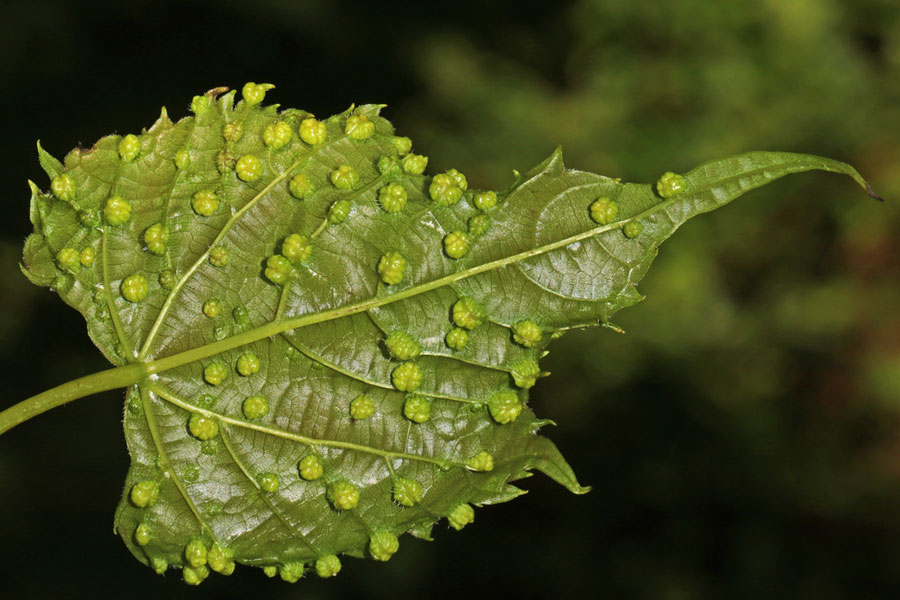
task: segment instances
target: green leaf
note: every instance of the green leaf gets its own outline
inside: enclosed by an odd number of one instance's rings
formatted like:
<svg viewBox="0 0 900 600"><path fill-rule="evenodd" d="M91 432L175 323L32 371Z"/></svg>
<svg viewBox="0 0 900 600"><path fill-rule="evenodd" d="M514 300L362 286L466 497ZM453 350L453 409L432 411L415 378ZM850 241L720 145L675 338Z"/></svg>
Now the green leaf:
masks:
<svg viewBox="0 0 900 600"><path fill-rule="evenodd" d="M43 169L51 179L63 173L65 169L62 163L44 150L39 141L38 140L37 146L39 161L40 164Z"/></svg>
<svg viewBox="0 0 900 600"><path fill-rule="evenodd" d="M755 152L708 163L682 176L666 173L656 185L638 185L564 167L560 150L495 197L473 189L455 169L435 176L421 175L425 162L379 113L381 106L365 105L317 122L303 111L259 104L270 85L247 85L248 103L221 87L193 100L195 115L173 123L165 113L141 135L104 137L93 148L72 150L62 166L39 147L40 161L51 177L68 176L62 194L31 189L34 232L26 241L23 270L34 283L52 287L86 318L91 339L117 368L103 386L132 382L126 395L124 427L132 463L114 525L135 557L159 571L180 566L188 583L199 583L213 570L230 574L235 562L278 570L286 580L296 580L305 570L336 574L338 554L387 560L395 549L394 537L406 532L427 539L436 520L446 517L455 529L471 521L469 507L508 501L524 492L511 483L538 469L575 493L586 493L555 446L537 431L545 424L527 406L528 390L541 374L538 363L548 342L570 328L606 323L615 312L642 299L636 287L664 241L684 222L783 175L816 169L843 173L868 188L852 166L802 154Z"/></svg>

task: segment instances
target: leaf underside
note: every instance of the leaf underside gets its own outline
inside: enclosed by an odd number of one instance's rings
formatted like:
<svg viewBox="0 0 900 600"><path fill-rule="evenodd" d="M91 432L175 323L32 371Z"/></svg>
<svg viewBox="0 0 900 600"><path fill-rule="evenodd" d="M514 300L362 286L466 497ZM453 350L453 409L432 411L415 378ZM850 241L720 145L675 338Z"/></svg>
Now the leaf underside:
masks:
<svg viewBox="0 0 900 600"><path fill-rule="evenodd" d="M585 492L554 445L537 432L543 424L525 404L537 364L549 340L569 328L608 323L611 314L642 299L636 287L664 241L684 222L785 174L818 169L846 174L866 185L849 165L809 155L755 152L708 163L684 175L682 191L663 198L655 186L634 184L565 168L559 151L498 195L496 207L478 210L473 191L453 171L444 178L418 174L409 149L374 105L356 107L324 120L324 138L311 145L299 135L308 113L251 103L220 87L195 102L196 114L173 123L165 113L140 136L136 157L117 135L104 137L92 149L75 148L62 164L39 147L40 162L51 178L69 177L75 193L45 193L32 183L31 216L35 231L26 242L23 271L35 283L53 288L86 318L89 334L106 357L116 365L174 357L174 366L133 385L126 394L124 429L132 461L114 526L136 558L162 572L169 566L185 567L185 579L196 584L212 570L230 572L235 562L264 567L291 580L327 555L385 556L369 544L373 535L410 533L426 539L433 524L459 507L508 501L523 492L511 483L539 469L575 493ZM456 326L453 306L461 298L474 301L484 316L458 350L445 337ZM288 264L283 282L274 283L266 270L292 233L305 237L311 250ZM399 253L407 262L399 282L386 283L378 266L388 253ZM342 510L327 490L347 481L358 490L358 504ZM400 331L420 349L417 357L392 355L386 337ZM421 484L421 498L411 506L400 505L393 488L407 479ZM591 217L591 204L606 196L618 207L614 220L604 225ZM412 392L430 404L430 416L418 423L403 412ZM468 234L468 252L451 259L444 238L455 231ZM402 364L422 375L418 389L398 390L397 370ZM197 192L215 192L219 205L211 215L200 214L192 202ZM297 464L311 454L321 459L322 477L302 479ZM398 212L385 211L387 185L399 186L408 200ZM350 402L365 394L376 409L368 418L351 418ZM269 408L262 417L245 414L244 402L250 396L263 396ZM151 251L147 231L157 224L168 231L164 247ZM117 196L131 207L125 223L107 206ZM224 380L213 386L203 374L214 362L224 367ZM507 424L494 402L499 395L512 404L514 416ZM333 184L333 172L357 174L346 189ZM312 191L292 194L291 182L305 174ZM240 342L217 354L208 345L241 335ZM470 461L484 451L493 459L491 470ZM291 138L280 148L271 138L277 121L283 137ZM242 362L254 358L260 369L239 373ZM134 493L141 485L156 489L148 500Z"/></svg>

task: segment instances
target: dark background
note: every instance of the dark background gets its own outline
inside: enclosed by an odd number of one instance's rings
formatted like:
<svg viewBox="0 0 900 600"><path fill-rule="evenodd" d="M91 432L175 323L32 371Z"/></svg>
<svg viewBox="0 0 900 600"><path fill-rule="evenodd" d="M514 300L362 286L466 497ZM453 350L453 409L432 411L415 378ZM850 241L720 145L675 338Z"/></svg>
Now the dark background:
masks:
<svg viewBox="0 0 900 600"><path fill-rule="evenodd" d="M562 143L568 165L634 181L652 181L664 170L684 171L706 160L752 149L806 151L852 162L888 201L878 205L841 177L826 174L794 175L685 226L666 246L641 288L648 299L617 318L627 336L597 329L570 334L555 344L546 366L554 375L533 389L535 410L560 424L549 432L593 493L576 498L540 476L522 483L532 492L514 503L478 510L477 522L459 534L438 526L434 544L403 538L401 551L387 564L349 559L335 580L306 579L292 586L242 566L228 579L214 574L198 589L186 588L175 570L161 578L132 558L110 527L128 461L121 430L122 393L106 393L48 413L0 438L0 598L332 598L473 597L487 594L531 598L581 595L615 598L894 598L900 596L900 310L900 9L894 0L620 1L436 3L240 0L173 2L155 0L113 3L36 1L5 4L0 15L0 106L3 114L2 179L4 218L0 224L0 358L4 407L61 382L106 367L86 335L83 319L49 291L31 286L16 268L28 226L28 178L47 188L33 145L37 138L56 157L111 132L136 132L154 121L162 104L174 119L186 115L191 96L217 86L239 87L247 80L277 84L267 99L325 116L355 103L387 103L386 116L430 158L430 171L458 167L475 187L506 187L513 167L525 171Z"/></svg>

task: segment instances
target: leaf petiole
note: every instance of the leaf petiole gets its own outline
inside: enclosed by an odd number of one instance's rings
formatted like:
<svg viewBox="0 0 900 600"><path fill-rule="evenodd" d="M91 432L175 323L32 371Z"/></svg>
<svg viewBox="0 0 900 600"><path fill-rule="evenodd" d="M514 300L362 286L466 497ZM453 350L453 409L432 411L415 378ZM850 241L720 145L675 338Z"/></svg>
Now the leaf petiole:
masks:
<svg viewBox="0 0 900 600"><path fill-rule="evenodd" d="M72 380L45 391L20 402L0 412L0 435L20 424L51 409L80 398L101 392L126 387L136 383L147 376L147 363L133 363L128 365L108 369Z"/></svg>

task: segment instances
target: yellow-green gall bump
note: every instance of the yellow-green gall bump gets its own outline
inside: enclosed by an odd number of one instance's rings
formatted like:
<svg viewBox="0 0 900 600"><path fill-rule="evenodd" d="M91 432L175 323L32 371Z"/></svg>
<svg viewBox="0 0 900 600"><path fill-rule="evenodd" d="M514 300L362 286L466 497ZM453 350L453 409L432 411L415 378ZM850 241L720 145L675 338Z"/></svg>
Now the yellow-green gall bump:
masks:
<svg viewBox="0 0 900 600"><path fill-rule="evenodd" d="M328 496L329 500L337 510L350 510L357 506L359 499L359 491L353 484L347 481L338 481L329 486L328 491Z"/></svg>
<svg viewBox="0 0 900 600"><path fill-rule="evenodd" d="M394 501L403 506L412 507L421 502L423 495L423 486L417 481L405 478L396 478L393 483L393 497Z"/></svg>
<svg viewBox="0 0 900 600"><path fill-rule="evenodd" d="M618 215L619 205L608 197L600 197L593 202L590 206L590 216L595 222L601 225L606 225L614 221Z"/></svg>
<svg viewBox="0 0 900 600"><path fill-rule="evenodd" d="M537 378L541 372L537 362L531 359L523 358L514 363L511 367L511 374L516 386L525 389L529 389L535 385Z"/></svg>
<svg viewBox="0 0 900 600"><path fill-rule="evenodd" d="M473 201L475 206L478 210L485 211L489 210L495 206L498 200L497 195L494 191L487 191L485 192L481 192L475 195Z"/></svg>
<svg viewBox="0 0 900 600"><path fill-rule="evenodd" d="M202 190L195 193L192 198L192 208L198 215L205 216L210 216L215 213L219 206L219 200L217 194L210 190Z"/></svg>
<svg viewBox="0 0 900 600"><path fill-rule="evenodd" d="M82 265L79 252L72 248L63 248L56 254L56 262L60 268L67 271L72 274L76 274L80 272Z"/></svg>
<svg viewBox="0 0 900 600"><path fill-rule="evenodd" d="M139 524L134 533L134 540L137 545L142 546L146 546L151 540L151 531L148 525L144 524Z"/></svg>
<svg viewBox="0 0 900 600"><path fill-rule="evenodd" d="M260 488L267 493L274 493L280 488L280 481L278 475L274 473L265 473L259 476L258 481Z"/></svg>
<svg viewBox="0 0 900 600"><path fill-rule="evenodd" d="M345 133L351 138L357 140L361 140L369 138L373 136L375 132L375 124L365 115L353 115L348 118L345 127Z"/></svg>
<svg viewBox="0 0 900 600"><path fill-rule="evenodd" d="M168 563L163 559L159 557L154 557L151 561L151 566L158 575L162 575L168 568Z"/></svg>
<svg viewBox="0 0 900 600"><path fill-rule="evenodd" d="M533 321L529 320L524 320L516 322L512 326L512 332L514 341L519 344L527 348L533 347L540 342L543 334L541 327Z"/></svg>
<svg viewBox="0 0 900 600"><path fill-rule="evenodd" d="M149 284L147 280L143 275L138 274L134 274L125 278L121 283L120 290L123 298L129 302L136 303L140 302L146 299L149 293Z"/></svg>
<svg viewBox="0 0 900 600"><path fill-rule="evenodd" d="M190 418L188 424L188 428L191 435L200 440L205 441L214 438L218 433L218 426L216 422L213 418L197 413L193 413Z"/></svg>
<svg viewBox="0 0 900 600"><path fill-rule="evenodd" d="M290 260L284 256L280 255L273 255L268 258L266 264L266 268L264 272L265 276L273 283L280 285L284 284L290 276L293 266Z"/></svg>
<svg viewBox="0 0 900 600"><path fill-rule="evenodd" d="M670 198L676 196L684 191L686 186L684 178L682 175L671 172L665 172L659 179L656 184L656 188L659 195L663 198Z"/></svg>
<svg viewBox="0 0 900 600"><path fill-rule="evenodd" d="M221 174L226 174L234 169L237 159L231 151L227 150L222 150L216 154L216 167Z"/></svg>
<svg viewBox="0 0 900 600"><path fill-rule="evenodd" d="M165 254L169 237L169 230L162 222L149 226L144 233L144 241L149 251L156 255L161 255Z"/></svg>
<svg viewBox="0 0 900 600"><path fill-rule="evenodd" d="M375 411L375 406L374 402L370 396L366 394L361 394L353 399L350 404L350 414L351 418L358 420L366 419L372 416Z"/></svg>
<svg viewBox="0 0 900 600"><path fill-rule="evenodd" d="M307 259L312 251L312 247L308 238L298 234L292 234L286 237L282 245L282 255L295 263L300 263Z"/></svg>
<svg viewBox="0 0 900 600"><path fill-rule="evenodd" d="M235 566L233 559L233 553L229 550L223 547L219 542L215 542L210 548L207 554L207 561L210 569L224 575L229 575L233 573Z"/></svg>
<svg viewBox="0 0 900 600"><path fill-rule="evenodd" d="M372 558L378 561L387 561L399 550L399 541L396 535L388 531L381 530L375 532L370 536L369 545L369 550Z"/></svg>
<svg viewBox="0 0 900 600"><path fill-rule="evenodd" d="M385 212L390 213L397 213L403 210L406 205L408 197L406 189L402 185L395 183L391 183L379 189L378 200L380 205Z"/></svg>
<svg viewBox="0 0 900 600"><path fill-rule="evenodd" d="M204 380L209 384L215 386L219 385L228 377L228 368L224 363L218 362L213 362L205 367L203 372Z"/></svg>
<svg viewBox="0 0 900 600"><path fill-rule="evenodd" d="M224 175L231 171L233 171L237 160L233 153L227 150L222 150L216 154L216 166L219 172Z"/></svg>
<svg viewBox="0 0 900 600"><path fill-rule="evenodd" d="M390 176L399 175L401 172L401 167L399 161L395 157L388 155L383 155L377 160L376 167L379 173L386 176Z"/></svg>
<svg viewBox="0 0 900 600"><path fill-rule="evenodd" d="M267 91L274 88L275 86L267 83L259 84L252 82L247 82L242 89L242 95L245 102L250 105L259 105L264 99Z"/></svg>
<svg viewBox="0 0 900 600"><path fill-rule="evenodd" d="M455 179L448 173L435 175L429 187L429 194L432 200L443 206L450 206L455 204L462 198L463 188L460 187Z"/></svg>
<svg viewBox="0 0 900 600"><path fill-rule="evenodd" d="M459 327L464 329L471 330L480 325L483 321L485 317L484 311L480 304L472 298L467 296L462 296L454 304L452 308L452 321Z"/></svg>
<svg viewBox="0 0 900 600"><path fill-rule="evenodd" d="M204 542L199 539L193 539L185 546L184 556L186 563L191 567L198 568L207 564L208 554L208 550Z"/></svg>
<svg viewBox="0 0 900 600"><path fill-rule="evenodd" d="M470 246L470 241L469 237L465 232L459 231L454 231L447 235L443 240L444 250L447 256L453 259L460 259L466 255Z"/></svg>
<svg viewBox="0 0 900 600"><path fill-rule="evenodd" d="M349 200L342 199L333 203L328 212L328 221L333 224L338 224L343 222L349 216L352 206Z"/></svg>
<svg viewBox="0 0 900 600"><path fill-rule="evenodd" d="M466 465L470 470L482 472L487 472L493 470L494 466L492 457L487 451L481 451L466 462Z"/></svg>
<svg viewBox="0 0 900 600"><path fill-rule="evenodd" d="M385 345L392 358L403 361L410 360L418 356L421 352L421 347L413 337L409 333L402 331L396 331L389 334L385 340Z"/></svg>
<svg viewBox="0 0 900 600"><path fill-rule="evenodd" d="M125 225L130 219L132 209L130 203L118 196L107 199L104 211L105 219L110 225L117 226Z"/></svg>
<svg viewBox="0 0 900 600"><path fill-rule="evenodd" d="M298 469L300 477L307 481L313 481L322 477L324 473L324 468L319 457L313 454L308 454L301 459L298 464Z"/></svg>
<svg viewBox="0 0 900 600"><path fill-rule="evenodd" d="M632 239L638 237L642 233L643 229L643 225L638 221L630 221L624 225L623 229L623 233L627 238Z"/></svg>
<svg viewBox="0 0 900 600"><path fill-rule="evenodd" d="M446 334L445 339L446 345L453 350L460 351L464 349L468 343L469 339L469 334L464 328L455 327Z"/></svg>
<svg viewBox="0 0 900 600"><path fill-rule="evenodd" d="M210 250L209 261L213 266L220 268L227 266L229 258L229 253L227 248L220 246L218 246Z"/></svg>
<svg viewBox="0 0 900 600"><path fill-rule="evenodd" d="M246 352L240 356L236 364L236 368L239 374L243 376L249 376L259 372L261 366L261 362L257 355L251 352Z"/></svg>
<svg viewBox="0 0 900 600"><path fill-rule="evenodd" d="M126 162L130 162L136 159L140 153L141 149L141 143L139 138L132 134L128 134L121 139L118 145L118 153L122 160Z"/></svg>
<svg viewBox="0 0 900 600"><path fill-rule="evenodd" d="M402 158L401 164L403 169L407 174L416 175L421 175L427 166L428 162L428 157L422 155L408 154Z"/></svg>
<svg viewBox="0 0 900 600"><path fill-rule="evenodd" d="M309 177L304 174L298 174L292 178L289 184L289 190L291 195L295 198L302 200L310 196L314 190L314 187Z"/></svg>
<svg viewBox="0 0 900 600"><path fill-rule="evenodd" d="M153 506L157 500L159 495L159 486L154 480L144 480L133 485L130 494L130 500L137 508L143 508Z"/></svg>
<svg viewBox="0 0 900 600"><path fill-rule="evenodd" d="M81 264L85 267L89 267L93 264L95 257L95 251L91 246L83 248L79 256Z"/></svg>
<svg viewBox="0 0 900 600"><path fill-rule="evenodd" d="M224 175L233 170L237 161L237 159L231 151L227 150L222 150L216 154L216 166L219 172Z"/></svg>
<svg viewBox="0 0 900 600"><path fill-rule="evenodd" d="M341 563L338 557L332 554L316 559L315 566L316 574L322 578L329 578L338 574L341 569Z"/></svg>
<svg viewBox="0 0 900 600"><path fill-rule="evenodd" d="M52 179L51 184L51 190L54 196L60 200L67 202L70 202L74 200L76 196L76 185L74 180L67 174L60 174Z"/></svg>
<svg viewBox="0 0 900 600"><path fill-rule="evenodd" d="M330 177L331 182L337 189L344 190L350 190L359 182L359 175L355 168L347 164L341 165L331 172Z"/></svg>
<svg viewBox="0 0 900 600"><path fill-rule="evenodd" d="M323 143L327 138L327 128L324 122L319 121L314 118L307 118L302 121L299 128L300 138L309 145L317 145Z"/></svg>
<svg viewBox="0 0 900 600"><path fill-rule="evenodd" d="M464 191L467 189L467 180L464 174L455 169L449 169L446 173L446 175L450 176L459 188Z"/></svg>
<svg viewBox="0 0 900 600"><path fill-rule="evenodd" d="M491 221L490 217L485 214L479 214L471 217L468 222L468 226L469 234L476 237L481 235L489 229Z"/></svg>
<svg viewBox="0 0 900 600"><path fill-rule="evenodd" d="M377 271L382 281L388 285L394 285L400 283L404 276L407 265L406 259L396 251L391 251L384 254L380 259L377 267Z"/></svg>
<svg viewBox="0 0 900 600"><path fill-rule="evenodd" d="M227 123L223 128L223 138L228 142L236 142L243 136L243 125L239 122L233 122L231 123Z"/></svg>
<svg viewBox="0 0 900 600"><path fill-rule="evenodd" d="M209 575L209 568L204 565L199 567L189 567L187 566L183 568L183 577L186 584L196 586L203 582Z"/></svg>
<svg viewBox="0 0 900 600"><path fill-rule="evenodd" d="M261 160L255 156L247 154L241 157L237 162L235 166L235 170L238 177L245 182L252 182L260 178L263 172L263 164Z"/></svg>
<svg viewBox="0 0 900 600"><path fill-rule="evenodd" d="M202 307L202 310L205 316L209 318L215 318L221 313L222 307L221 303L215 299L210 299L205 301Z"/></svg>
<svg viewBox="0 0 900 600"><path fill-rule="evenodd" d="M414 391L421 386L423 376L421 371L417 364L413 362L405 362L394 369L391 375L392 382L395 388L401 391Z"/></svg>
<svg viewBox="0 0 900 600"><path fill-rule="evenodd" d="M190 152L186 149L181 149L176 152L174 157L174 161L177 169L182 170L186 168L190 165L191 161Z"/></svg>
<svg viewBox="0 0 900 600"><path fill-rule="evenodd" d="M207 96L202 96L198 95L193 97L190 108L195 115L199 115L204 113L210 107L211 103L211 99Z"/></svg>
<svg viewBox="0 0 900 600"><path fill-rule="evenodd" d="M498 424L507 424L514 421L520 414L522 410L522 404L517 394L511 390L501 390L493 393L488 401L487 406L492 417Z"/></svg>
<svg viewBox="0 0 900 600"><path fill-rule="evenodd" d="M244 415L247 419L252 420L261 418L267 414L269 410L269 404L265 397L257 395L247 397L242 404L242 410Z"/></svg>
<svg viewBox="0 0 900 600"><path fill-rule="evenodd" d="M457 506L453 509L451 511L447 517L448 522L457 532L470 523L474 522L474 510L472 506L466 503Z"/></svg>
<svg viewBox="0 0 900 600"><path fill-rule="evenodd" d="M410 152L412 147L412 142L409 137L401 136L397 136L392 139L392 142L399 155L404 155Z"/></svg>
<svg viewBox="0 0 900 600"><path fill-rule="evenodd" d="M302 562L290 562L281 566L278 572L282 580L288 583L295 583L301 579L305 570L305 564Z"/></svg>
<svg viewBox="0 0 900 600"><path fill-rule="evenodd" d="M292 130L289 124L283 121L277 121L268 125L264 128L263 135L263 140L266 146L273 150L277 150L283 147L290 142L293 134Z"/></svg>
<svg viewBox="0 0 900 600"><path fill-rule="evenodd" d="M430 417L430 412L431 404L430 400L426 397L418 395L411 395L406 398L403 407L403 413L406 418L415 423L425 423Z"/></svg>
<svg viewBox="0 0 900 600"><path fill-rule="evenodd" d="M176 282L176 277L174 272L170 269L166 269L161 271L159 275L159 282L162 287L167 290L171 290L175 286Z"/></svg>

